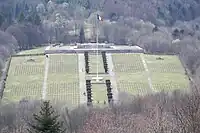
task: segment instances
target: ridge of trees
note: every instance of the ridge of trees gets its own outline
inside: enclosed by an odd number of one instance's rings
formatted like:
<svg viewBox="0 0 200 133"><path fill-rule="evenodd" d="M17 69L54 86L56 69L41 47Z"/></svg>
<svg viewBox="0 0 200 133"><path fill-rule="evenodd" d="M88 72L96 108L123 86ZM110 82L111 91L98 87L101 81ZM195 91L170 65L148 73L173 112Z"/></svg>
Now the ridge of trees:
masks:
<svg viewBox="0 0 200 133"><path fill-rule="evenodd" d="M166 133L170 132L177 133L183 133L187 132L192 133L199 133L200 128L199 125L199 111L200 97L198 88L192 88L192 93L183 93L180 91L175 91L169 94L163 92L142 97L135 97L133 100L133 96L123 92L120 92L120 101L116 104L111 107L102 108L94 107L87 108L84 104L79 107L70 109L65 104L57 103L52 105L56 113L61 115L55 118L51 117L51 119L60 123L64 121L62 129L66 129L66 133L92 133L96 132L101 133L107 132L112 133L120 132L121 133ZM37 126L41 125L43 120L47 120L45 116L41 115L35 121L32 115L40 111L42 106L42 112L53 110L49 108L43 109L44 105L43 101L33 101L24 99L17 103L11 103L0 106L0 131L3 133L28 133L28 129L30 128L30 124L37 124ZM46 127L45 125L40 127L42 128ZM50 117L51 115L46 116Z"/></svg>

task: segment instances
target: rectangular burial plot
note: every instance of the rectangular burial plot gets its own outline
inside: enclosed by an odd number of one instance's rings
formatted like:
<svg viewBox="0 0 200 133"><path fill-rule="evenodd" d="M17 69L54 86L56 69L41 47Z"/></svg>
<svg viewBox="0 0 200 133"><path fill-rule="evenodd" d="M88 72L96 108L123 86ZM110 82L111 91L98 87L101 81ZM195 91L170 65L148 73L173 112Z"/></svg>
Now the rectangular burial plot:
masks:
<svg viewBox="0 0 200 133"><path fill-rule="evenodd" d="M155 74L153 73L151 77L152 77L152 83L154 91L157 92L163 91L168 92L176 90L188 91L189 86L189 82L186 75L184 75L177 73L155 73Z"/></svg>
<svg viewBox="0 0 200 133"><path fill-rule="evenodd" d="M89 54L89 63L90 73L97 73L97 63L98 65L98 73L105 73L105 70L104 69L102 55L100 54L98 54L98 59L97 57L95 54ZM98 60L98 63L97 61Z"/></svg>
<svg viewBox="0 0 200 133"><path fill-rule="evenodd" d="M142 60L140 56L140 54L132 53L124 53L122 54L112 54L112 56L115 72L123 72L132 73L141 72L145 71L145 70Z"/></svg>
<svg viewBox="0 0 200 133"><path fill-rule="evenodd" d="M151 91L151 90L148 83L148 75L144 72L139 72L137 73L131 74L121 73L117 73L116 76L118 91L122 92L126 92L131 94L134 95L145 95L152 92Z"/></svg>
<svg viewBox="0 0 200 133"><path fill-rule="evenodd" d="M63 54L61 55L50 55L50 66L47 81L47 99L51 100L54 102L58 101L65 102L69 105L71 106L78 105L79 103L80 98L79 97L79 82L78 63L78 59L76 54Z"/></svg>
<svg viewBox="0 0 200 133"><path fill-rule="evenodd" d="M144 55L149 71L153 72L164 73L162 72L169 73L180 73L184 74L185 72L185 71L178 57L177 56L167 55Z"/></svg>
<svg viewBox="0 0 200 133"><path fill-rule="evenodd" d="M78 55L76 54L54 54L56 55L52 54L54 55L49 55L49 73L66 73L71 74L78 73Z"/></svg>
<svg viewBox="0 0 200 133"><path fill-rule="evenodd" d="M61 101L59 102L64 102L69 106L74 106L78 105L80 100L79 89L79 83L77 82L55 82L48 84L47 99L54 101L52 102L56 102Z"/></svg>
<svg viewBox="0 0 200 133"><path fill-rule="evenodd" d="M3 100L8 101L17 101L23 99L21 98L34 99L40 99L42 94L42 88L44 77L44 64L45 56L26 56L24 57L12 57L7 79L6 84L4 91Z"/></svg>
<svg viewBox="0 0 200 133"><path fill-rule="evenodd" d="M92 96L93 102L92 100L93 104L99 105L103 105L105 100L107 105L108 101L107 92L107 89L106 84L93 84L91 85L92 91Z"/></svg>

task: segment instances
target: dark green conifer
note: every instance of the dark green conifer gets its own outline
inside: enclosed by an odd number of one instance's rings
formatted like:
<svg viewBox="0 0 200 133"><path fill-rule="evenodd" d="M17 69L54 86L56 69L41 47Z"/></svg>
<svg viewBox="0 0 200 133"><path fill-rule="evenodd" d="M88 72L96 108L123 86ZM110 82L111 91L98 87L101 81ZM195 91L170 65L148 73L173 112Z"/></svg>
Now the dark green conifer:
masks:
<svg viewBox="0 0 200 133"><path fill-rule="evenodd" d="M41 106L41 110L40 110L39 114L35 114L33 115L34 119L34 125L33 123L29 123L29 127L28 131L31 133L64 133L65 131L65 129L63 127L63 123L58 121L58 119L59 115L56 115L56 114L49 101L44 101Z"/></svg>

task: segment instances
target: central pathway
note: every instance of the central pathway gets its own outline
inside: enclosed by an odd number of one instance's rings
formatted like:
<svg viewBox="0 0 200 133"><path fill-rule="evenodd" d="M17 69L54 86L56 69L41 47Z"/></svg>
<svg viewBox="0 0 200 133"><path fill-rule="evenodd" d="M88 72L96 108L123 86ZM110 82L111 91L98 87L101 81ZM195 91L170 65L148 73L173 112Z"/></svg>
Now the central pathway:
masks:
<svg viewBox="0 0 200 133"><path fill-rule="evenodd" d="M78 54L78 58L79 70L79 86L80 90L79 88L80 96L80 104L84 104L87 103L87 96L83 94L85 93L86 95L86 91L85 78L85 63L84 54Z"/></svg>
<svg viewBox="0 0 200 133"><path fill-rule="evenodd" d="M140 54L140 56L142 60L146 73L147 71L148 77L148 83L151 90L149 91L152 92L153 92L153 88L151 79L150 72L149 71L145 60L143 54Z"/></svg>
<svg viewBox="0 0 200 133"><path fill-rule="evenodd" d="M112 86L112 90L114 102L118 101L118 93L117 84L114 71L114 67L113 64L112 57L111 53L106 53L107 58L108 68L109 73Z"/></svg>
<svg viewBox="0 0 200 133"><path fill-rule="evenodd" d="M46 99L47 87L47 82L48 72L49 66L49 55L47 55L46 54L45 58L45 69L44 73L45 71L44 76L43 86L42 93L42 99L45 100ZM50 46L49 46L44 50L49 50L50 48ZM46 56L47 56L48 56L47 58Z"/></svg>

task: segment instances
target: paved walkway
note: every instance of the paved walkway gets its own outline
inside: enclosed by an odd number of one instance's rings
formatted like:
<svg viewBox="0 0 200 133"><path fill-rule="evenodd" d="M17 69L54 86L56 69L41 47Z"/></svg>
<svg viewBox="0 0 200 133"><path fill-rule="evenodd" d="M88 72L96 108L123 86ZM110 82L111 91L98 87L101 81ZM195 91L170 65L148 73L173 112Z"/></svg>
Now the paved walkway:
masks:
<svg viewBox="0 0 200 133"><path fill-rule="evenodd" d="M80 93L80 104L84 104L87 103L87 96L83 94L85 93L86 95L86 91L85 78L85 63L84 54L78 54L78 58L79 70L79 85L80 91L79 89Z"/></svg>
<svg viewBox="0 0 200 133"><path fill-rule="evenodd" d="M44 76L43 86L42 93L42 99L46 100L44 99L46 99L47 87L47 81L49 66L49 56L48 53L45 57L45 69L44 73L45 71ZM45 50L49 50L50 48L50 46L47 46ZM48 57L46 57L47 55Z"/></svg>
<svg viewBox="0 0 200 133"><path fill-rule="evenodd" d="M108 69L110 77L112 88L112 90L114 102L118 101L118 92L116 79L114 71L113 60L112 62L112 57L111 53L106 53L108 66Z"/></svg>
<svg viewBox="0 0 200 133"><path fill-rule="evenodd" d="M142 60L146 73L147 71L148 76L148 80L149 88L151 89L150 92L150 93L153 92L152 80L151 79L150 72L149 71L145 60L143 54L140 54L140 56Z"/></svg>
<svg viewBox="0 0 200 133"><path fill-rule="evenodd" d="M42 99L45 100L46 99L47 87L47 81L49 66L49 57L47 58L45 55L45 68L44 79L43 84L42 95ZM46 55L48 56L50 55Z"/></svg>

